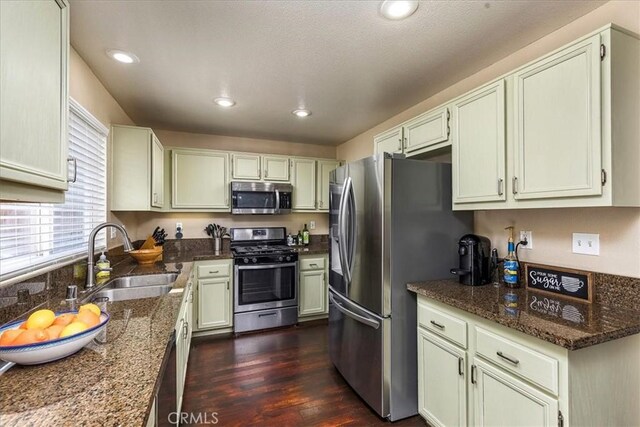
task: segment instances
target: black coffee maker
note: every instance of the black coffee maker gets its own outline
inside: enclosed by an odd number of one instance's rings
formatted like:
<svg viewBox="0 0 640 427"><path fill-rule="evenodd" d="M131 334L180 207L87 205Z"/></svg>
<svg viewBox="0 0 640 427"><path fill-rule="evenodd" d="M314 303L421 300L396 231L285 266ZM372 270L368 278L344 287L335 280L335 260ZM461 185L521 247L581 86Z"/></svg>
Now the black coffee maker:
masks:
<svg viewBox="0 0 640 427"><path fill-rule="evenodd" d="M489 239L485 237L472 234L466 234L460 238L458 244L459 264L459 268L451 268L451 273L459 276L459 283L472 286L482 285L491 282L490 259L491 243Z"/></svg>

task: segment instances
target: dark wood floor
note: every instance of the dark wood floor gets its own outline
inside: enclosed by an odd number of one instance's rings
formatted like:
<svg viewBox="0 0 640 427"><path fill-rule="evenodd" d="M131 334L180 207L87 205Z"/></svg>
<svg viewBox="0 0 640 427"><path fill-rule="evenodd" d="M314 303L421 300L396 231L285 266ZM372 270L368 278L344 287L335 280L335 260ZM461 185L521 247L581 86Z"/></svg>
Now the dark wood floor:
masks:
<svg viewBox="0 0 640 427"><path fill-rule="evenodd" d="M223 339L200 338L192 340L192 345L184 395L183 412L194 413L217 412L218 426L305 426L386 426L390 427L425 426L424 421L418 416L391 424L379 418L355 393L346 383L335 369L328 358L326 321L309 325Z"/></svg>

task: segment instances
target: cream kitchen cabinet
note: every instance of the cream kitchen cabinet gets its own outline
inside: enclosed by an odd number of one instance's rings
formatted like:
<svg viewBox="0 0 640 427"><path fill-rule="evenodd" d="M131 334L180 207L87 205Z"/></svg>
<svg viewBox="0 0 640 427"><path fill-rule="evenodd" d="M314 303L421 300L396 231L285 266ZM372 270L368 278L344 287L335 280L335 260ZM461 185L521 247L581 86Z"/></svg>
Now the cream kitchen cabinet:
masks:
<svg viewBox="0 0 640 427"><path fill-rule="evenodd" d="M232 180L259 181L268 181L289 182L289 158L282 156L276 156L242 153L233 153L231 156L232 170Z"/></svg>
<svg viewBox="0 0 640 427"><path fill-rule="evenodd" d="M110 157L111 161L110 172L110 210L115 211L140 211L159 210L164 207L164 169L163 165L164 149L161 143L150 128L119 125L112 125L111 132Z"/></svg>
<svg viewBox="0 0 640 427"><path fill-rule="evenodd" d="M317 206L318 211L329 212L329 183L330 173L335 169L340 166L340 162L332 160L317 160L317 186L316 190Z"/></svg>
<svg viewBox="0 0 640 427"><path fill-rule="evenodd" d="M0 200L10 200L44 202L64 202L69 164L68 153L68 129L67 124L68 102L69 7L66 1L47 0L43 1L0 1Z"/></svg>
<svg viewBox="0 0 640 427"><path fill-rule="evenodd" d="M392 153L403 153L403 130L402 126L399 126L388 130L374 137L374 149L376 154L385 152Z"/></svg>
<svg viewBox="0 0 640 427"><path fill-rule="evenodd" d="M233 262L230 260L204 261L195 263L197 282L196 286L197 326L198 331L223 328L230 328L233 324Z"/></svg>
<svg viewBox="0 0 640 427"><path fill-rule="evenodd" d="M299 318L311 316L327 315L328 311L328 285L327 281L328 269L328 255L310 255L300 257L299 266Z"/></svg>
<svg viewBox="0 0 640 427"><path fill-rule="evenodd" d="M299 211L313 211L317 209L316 190L316 183L317 179L316 172L316 159L294 158L291 161L291 173L293 190L292 201L292 210Z"/></svg>
<svg viewBox="0 0 640 427"><path fill-rule="evenodd" d="M454 132L452 148L452 182L454 203L497 201L505 200L505 128L506 124L505 109L505 84L502 79L496 82L472 92L454 102L452 107Z"/></svg>
<svg viewBox="0 0 640 427"><path fill-rule="evenodd" d="M640 41L637 36L617 27L608 25L514 71L487 86L504 83L506 100L506 161L504 165L494 147L485 140L493 140L496 123L486 110L474 117L485 122L476 135L460 133L465 131L464 119L456 114L460 109L453 108L452 146L454 191L454 210L611 206L640 206L640 146L637 141L640 128L640 85ZM474 121L467 121L470 130L476 130ZM452 102L459 106L461 99Z"/></svg>
<svg viewBox="0 0 640 427"><path fill-rule="evenodd" d="M192 315L193 311L193 296L192 279L190 279L183 292L183 298L176 325L175 333L176 339L176 399L177 405L176 412L180 413L182 405L184 389L189 356L193 325Z"/></svg>
<svg viewBox="0 0 640 427"><path fill-rule="evenodd" d="M185 149L172 149L171 167L172 179L172 195L171 206L175 209L187 209L226 212L230 211L229 164L229 153L207 150Z"/></svg>
<svg viewBox="0 0 640 427"><path fill-rule="evenodd" d="M442 107L435 110L430 111L406 122L403 126L403 143L404 153L409 157L420 153L445 147L451 145L449 138L450 134L450 127L449 123L450 117L450 112L448 107Z"/></svg>
<svg viewBox="0 0 640 427"><path fill-rule="evenodd" d="M637 349L640 344L640 335L635 335L572 351L418 294L418 390L419 412L431 425L482 426L511 425L562 426L640 425L640 411L632 409L640 396L637 385L640 378Z"/></svg>

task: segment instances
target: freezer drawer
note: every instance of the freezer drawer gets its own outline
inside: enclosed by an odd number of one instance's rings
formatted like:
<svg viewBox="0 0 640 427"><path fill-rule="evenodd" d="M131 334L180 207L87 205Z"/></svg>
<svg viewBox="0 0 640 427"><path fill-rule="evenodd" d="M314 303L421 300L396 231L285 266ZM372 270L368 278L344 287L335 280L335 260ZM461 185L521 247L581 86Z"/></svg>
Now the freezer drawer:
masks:
<svg viewBox="0 0 640 427"><path fill-rule="evenodd" d="M330 290L329 315L329 349L331 360L344 378L366 403L382 417L389 417L389 380L388 375L389 355L385 353L385 348L390 348L384 344L389 338L390 319L379 317L355 305L345 298Z"/></svg>

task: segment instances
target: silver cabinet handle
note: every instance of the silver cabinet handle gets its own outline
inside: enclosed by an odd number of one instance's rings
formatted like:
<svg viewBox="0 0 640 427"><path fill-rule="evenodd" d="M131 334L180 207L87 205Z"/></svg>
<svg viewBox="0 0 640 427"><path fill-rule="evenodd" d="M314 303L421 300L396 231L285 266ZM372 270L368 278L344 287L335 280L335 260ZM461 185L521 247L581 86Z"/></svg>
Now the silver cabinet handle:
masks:
<svg viewBox="0 0 640 427"><path fill-rule="evenodd" d="M445 328L445 326L436 322L432 320L429 322L434 326L442 330L446 329Z"/></svg>
<svg viewBox="0 0 640 427"><path fill-rule="evenodd" d="M209 271L209 274L215 274L219 273L219 270L215 270L217 271Z"/></svg>
<svg viewBox="0 0 640 427"><path fill-rule="evenodd" d="M311 262L310 267L316 267L317 269L318 265L316 263L312 263Z"/></svg>
<svg viewBox="0 0 640 427"><path fill-rule="evenodd" d="M516 366L519 364L519 360L515 359L503 354L501 351L497 351L497 356L498 356L504 360Z"/></svg>
<svg viewBox="0 0 640 427"><path fill-rule="evenodd" d="M464 359L461 357L459 357L458 360L458 372L460 376L463 376L464 374Z"/></svg>
<svg viewBox="0 0 640 427"><path fill-rule="evenodd" d="M402 138L399 138L398 141L398 147L397 149L401 151L402 149Z"/></svg>
<svg viewBox="0 0 640 427"><path fill-rule="evenodd" d="M322 200L320 200L319 203L319 207L322 208L323 204Z"/></svg>
<svg viewBox="0 0 640 427"><path fill-rule="evenodd" d="M406 149L407 145L407 139L405 136L403 139L403 149Z"/></svg>
<svg viewBox="0 0 640 427"><path fill-rule="evenodd" d="M266 168L264 171L264 177L267 178L268 178L268 171Z"/></svg>
<svg viewBox="0 0 640 427"><path fill-rule="evenodd" d="M476 384L476 367L477 366L473 365L471 367L471 382L472 384Z"/></svg>
<svg viewBox="0 0 640 427"><path fill-rule="evenodd" d="M515 175L512 179L512 192L513 194L517 194L518 192L517 186L518 184L518 179Z"/></svg>
<svg viewBox="0 0 640 427"><path fill-rule="evenodd" d="M501 178L499 179L498 180L498 195L503 195L503 179Z"/></svg>
<svg viewBox="0 0 640 427"><path fill-rule="evenodd" d="M70 178L67 178L67 182L74 183L77 181L77 160L76 158L72 156L68 156L67 161L68 162L72 162L73 164L73 178L69 179Z"/></svg>
<svg viewBox="0 0 640 427"><path fill-rule="evenodd" d="M226 285L227 290L229 290L229 280L228 282L227 280Z"/></svg>
<svg viewBox="0 0 640 427"><path fill-rule="evenodd" d="M187 340L188 336L188 322L185 321L183 325L183 339L186 340Z"/></svg>

